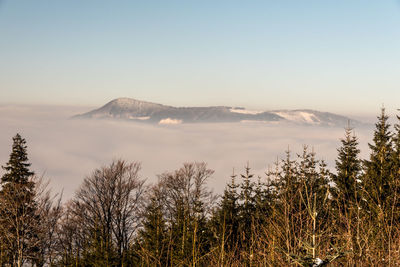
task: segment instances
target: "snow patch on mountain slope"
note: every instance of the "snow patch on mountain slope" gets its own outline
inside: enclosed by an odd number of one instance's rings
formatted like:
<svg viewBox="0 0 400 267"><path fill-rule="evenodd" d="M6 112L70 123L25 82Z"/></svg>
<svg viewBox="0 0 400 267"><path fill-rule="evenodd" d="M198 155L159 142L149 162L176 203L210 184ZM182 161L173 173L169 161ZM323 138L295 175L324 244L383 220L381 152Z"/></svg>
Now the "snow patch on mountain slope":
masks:
<svg viewBox="0 0 400 267"><path fill-rule="evenodd" d="M126 98L120 98L113 100L112 103L116 104L122 107L129 107L133 105L138 103L140 101L134 100L136 99Z"/></svg>
<svg viewBox="0 0 400 267"><path fill-rule="evenodd" d="M134 117L136 116L129 116L129 119L136 120L140 120L144 121L145 120L149 120L150 118L150 116Z"/></svg>
<svg viewBox="0 0 400 267"><path fill-rule="evenodd" d="M320 123L320 119L314 114L309 112L301 111L281 111L277 112L272 112L275 114L284 118L289 121L293 122L302 123L314 124L318 124Z"/></svg>
<svg viewBox="0 0 400 267"><path fill-rule="evenodd" d="M236 108L232 108L228 110L233 113L245 114L249 114L254 115L262 113L262 111L258 111L248 110L240 108L241 109Z"/></svg>

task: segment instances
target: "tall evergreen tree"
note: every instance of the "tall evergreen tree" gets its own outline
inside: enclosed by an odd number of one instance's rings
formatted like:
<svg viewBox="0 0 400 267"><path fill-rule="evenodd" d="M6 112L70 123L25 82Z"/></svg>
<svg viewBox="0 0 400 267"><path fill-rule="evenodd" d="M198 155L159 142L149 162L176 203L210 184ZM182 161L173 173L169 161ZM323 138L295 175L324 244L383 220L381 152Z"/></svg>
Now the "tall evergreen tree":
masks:
<svg viewBox="0 0 400 267"><path fill-rule="evenodd" d="M390 193L386 201L386 212L385 210L386 223L385 223L387 235L386 240L387 238L389 253L389 263L392 256L391 250L398 237L398 232L395 230L397 225L399 227L400 219L400 123L400 116L396 116L397 120L396 124L394 126L394 132L392 138L392 142L393 148L391 158L391 171L389 180L388 185Z"/></svg>
<svg viewBox="0 0 400 267"><path fill-rule="evenodd" d="M371 152L369 160L364 161L366 175L365 178L366 189L372 201L382 210L386 208L385 206L387 198L391 195L390 188L392 173L393 162L392 161L393 150L392 145L392 134L390 131L390 125L388 122L388 117L385 113L385 109L381 108L381 114L378 118L378 122L375 124L375 128L373 140L373 143L369 145Z"/></svg>
<svg viewBox="0 0 400 267"><path fill-rule="evenodd" d="M307 146L304 146L302 155L298 155L295 172L296 178L296 182L291 184L295 186L290 192L294 194L288 198L292 200L293 207L290 207L288 216L295 219L290 219L291 239L302 242L294 244L293 254L289 255L291 260L298 263L303 262L307 262L316 260L317 255L324 253L324 249L321 245L326 239L330 239L330 234L327 229L330 225L329 216L329 194L330 190L329 185L330 172L326 168L326 164L322 161L317 160L314 151L309 152ZM311 265L302 265L305 266L313 266Z"/></svg>
<svg viewBox="0 0 400 267"><path fill-rule="evenodd" d="M236 182L236 176L233 171L231 178L231 182L227 184L219 204L210 223L214 233L215 238L214 242L216 247L219 247L219 265L225 265L227 260L227 252L229 256L234 257L237 261L239 258L238 242L239 234L239 219L238 215L239 211L239 206L238 202L239 196L237 190L239 186Z"/></svg>
<svg viewBox="0 0 400 267"><path fill-rule="evenodd" d="M337 149L338 155L336 161L336 174L332 175L332 180L335 184L332 188L332 200L334 212L333 224L338 237L335 241L339 247L344 247L347 241L347 249L351 249L355 254L359 254L359 238L360 210L360 202L362 198L363 190L361 171L362 170L361 161L359 158L360 151L358 147L358 141L349 123L345 130L344 138L341 139L341 147Z"/></svg>
<svg viewBox="0 0 400 267"><path fill-rule="evenodd" d="M400 179L400 116L398 115L395 117L397 118L397 122L394 126L395 131L392 138L393 146L393 153L392 158L394 166L393 165L394 172L395 170L394 175L397 178L395 179Z"/></svg>
<svg viewBox="0 0 400 267"><path fill-rule="evenodd" d="M254 239L255 212L256 211L255 198L255 188L256 184L252 180L254 175L250 171L251 169L248 163L245 168L245 173L241 174L242 182L240 187L241 191L239 197L240 202L239 211L239 219L240 247L248 256L248 264L251 265L252 255L253 255Z"/></svg>
<svg viewBox="0 0 400 267"><path fill-rule="evenodd" d="M167 256L168 239L166 221L164 217L164 210L163 206L164 202L162 193L159 187L154 187L149 195L149 202L146 207L143 216L143 227L139 232L137 239L137 248L136 248L141 264L145 264L147 266L168 266Z"/></svg>
<svg viewBox="0 0 400 267"><path fill-rule="evenodd" d="M10 158L6 165L1 167L7 172L1 178L2 187L9 183L13 183L28 184L29 182L29 178L33 176L34 172L30 171L29 168L32 164L28 163L26 140L21 137L19 133L13 138L12 153L10 154Z"/></svg>
<svg viewBox="0 0 400 267"><path fill-rule="evenodd" d="M39 223L39 219L36 213L37 207L35 200L34 182L30 179L34 174L29 168L31 164L28 161L26 141L18 133L13 139L12 151L9 160L3 168L6 172L1 179L0 202L0 238L5 250L2 259L2 264L8 263L14 266L22 266L27 259L32 259L37 249L35 242L36 236Z"/></svg>
<svg viewBox="0 0 400 267"><path fill-rule="evenodd" d="M269 179L265 182L262 181L260 176L258 180L254 190L255 190L255 195L254 199L255 203L255 221L256 227L266 224L272 211L272 207L275 199L275 193L274 186Z"/></svg>
<svg viewBox="0 0 400 267"><path fill-rule="evenodd" d="M299 224L300 226L298 213L299 213L298 207L301 206L301 202L299 194L301 185L298 178L299 178L296 174L296 161L291 159L291 153L289 149L286 152L286 158L282 162L281 170L276 174L277 179L274 180L277 190L277 208L280 214L276 218L279 226L283 226L280 234L281 240L280 244L281 248L287 255L298 252L294 249L296 246L296 238L293 237L300 233L295 229Z"/></svg>
<svg viewBox="0 0 400 267"><path fill-rule="evenodd" d="M393 237L392 225L393 211L393 176L393 162L392 158L393 154L392 139L392 135L388 121L388 117L385 113L385 109L381 108L381 113L376 124L373 139L373 143L369 145L371 151L369 160L364 161L365 174L364 178L365 188L365 196L368 201L364 203L365 208L367 212L365 219L372 222L376 227L373 228L372 234L373 238L369 241L369 245L373 244L382 254L378 255L382 259L381 264L388 264L383 255L384 251L390 251Z"/></svg>
<svg viewBox="0 0 400 267"><path fill-rule="evenodd" d="M394 126L395 131L392 138L393 144L393 155L394 169L396 170L396 174L399 175L400 169L398 168L400 165L400 116L398 115L395 117L397 118L397 122Z"/></svg>
<svg viewBox="0 0 400 267"><path fill-rule="evenodd" d="M333 175L333 181L335 185L333 192L336 200L339 196L342 201L341 206L344 207L348 207L352 203L356 202L357 195L361 189L360 171L361 173L361 162L359 156L360 151L358 147L358 141L356 136L352 133L353 129L349 126L345 129L345 136L341 140L341 147L337 149L338 157L335 162L336 164L336 175Z"/></svg>
<svg viewBox="0 0 400 267"><path fill-rule="evenodd" d="M393 164L392 169L392 177L391 181L392 185L391 187L394 194L392 195L393 199L393 204L395 205L396 209L394 209L395 212L394 217L396 221L400 222L400 200L399 202L400 196L400 116L397 115L396 118L397 118L397 122L394 126L395 131L392 140L393 144L392 163Z"/></svg>

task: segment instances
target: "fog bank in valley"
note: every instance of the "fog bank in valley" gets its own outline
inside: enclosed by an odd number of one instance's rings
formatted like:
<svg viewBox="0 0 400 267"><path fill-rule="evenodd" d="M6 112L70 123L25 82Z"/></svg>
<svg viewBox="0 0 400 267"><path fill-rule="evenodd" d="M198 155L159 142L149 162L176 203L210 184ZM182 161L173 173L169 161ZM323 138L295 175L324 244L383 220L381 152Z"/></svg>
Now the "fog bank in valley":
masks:
<svg viewBox="0 0 400 267"><path fill-rule="evenodd" d="M339 140L344 134L343 128L327 128L315 126L282 125L252 122L238 123L161 125L116 121L94 120L70 120L70 116L90 110L86 107L66 107L1 105L0 109L0 164L5 165L11 152L12 138L18 131L27 141L29 159L36 174L43 175L50 180L54 191L64 190L64 200L71 197L86 175L90 175L93 170L116 159L142 162L141 176L151 182L156 182L158 173L179 168L184 162L205 161L215 172L209 184L218 194L222 191L234 168L237 174L243 172L243 168L248 161L253 174L263 177L266 170L278 157L282 158L289 145L294 158L296 153L300 153L304 144L314 149L318 157L326 160L329 168L333 168L337 148L341 145ZM372 126L354 130L359 138L362 158L368 155L367 144L372 137ZM5 172L0 169L0 176Z"/></svg>

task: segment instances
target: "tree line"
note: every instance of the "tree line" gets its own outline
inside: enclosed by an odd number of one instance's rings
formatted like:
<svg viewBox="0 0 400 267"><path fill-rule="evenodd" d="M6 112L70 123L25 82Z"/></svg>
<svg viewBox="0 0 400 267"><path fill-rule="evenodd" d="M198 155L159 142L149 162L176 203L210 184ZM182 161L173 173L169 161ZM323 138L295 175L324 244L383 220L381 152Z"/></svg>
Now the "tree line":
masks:
<svg viewBox="0 0 400 267"><path fill-rule="evenodd" d="M361 159L358 140L352 128L347 127L337 152L334 171L330 170L323 160L318 159L314 151L305 146L301 153L294 155L288 150L284 158L275 162L263 176L255 176L248 164L240 174L233 173L222 195L215 195L206 183L214 172L204 163L186 163L177 170L160 174L157 183L150 185L140 176L140 163L117 160L106 166L101 167L85 178L73 198L65 203L61 203L61 195L52 195L43 179L35 175L30 169L26 141L18 133L13 139L12 151L9 160L3 167L5 174L1 177L0 196L0 266L225 266L399 266L400 259L400 116L393 128L388 121L388 117L382 109L375 126L368 159Z"/></svg>

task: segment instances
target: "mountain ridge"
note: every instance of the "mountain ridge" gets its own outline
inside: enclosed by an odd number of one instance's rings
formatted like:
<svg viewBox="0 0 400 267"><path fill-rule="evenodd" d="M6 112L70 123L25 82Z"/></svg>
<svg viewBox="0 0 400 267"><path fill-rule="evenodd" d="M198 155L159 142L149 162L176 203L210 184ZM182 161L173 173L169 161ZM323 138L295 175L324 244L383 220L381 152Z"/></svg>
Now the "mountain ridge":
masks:
<svg viewBox="0 0 400 267"><path fill-rule="evenodd" d="M177 107L129 98L124 97L114 99L99 108L90 111L85 113L72 116L76 119L120 119L132 121L162 124L196 123L207 122L233 122L254 121L269 122L273 123L282 122L307 125L334 126L339 126L343 127L347 125L348 121L352 121L352 125L358 125L363 123L344 116L328 112L324 112L310 109L296 109L292 110L284 109L278 110L256 111L248 110L242 107L218 106L192 107Z"/></svg>

